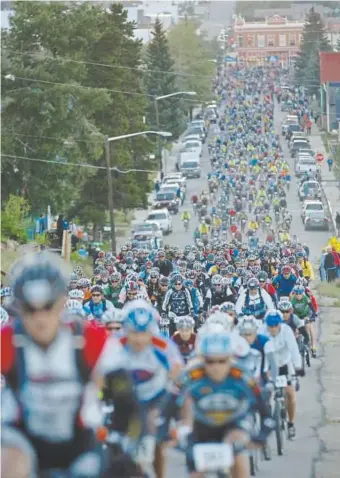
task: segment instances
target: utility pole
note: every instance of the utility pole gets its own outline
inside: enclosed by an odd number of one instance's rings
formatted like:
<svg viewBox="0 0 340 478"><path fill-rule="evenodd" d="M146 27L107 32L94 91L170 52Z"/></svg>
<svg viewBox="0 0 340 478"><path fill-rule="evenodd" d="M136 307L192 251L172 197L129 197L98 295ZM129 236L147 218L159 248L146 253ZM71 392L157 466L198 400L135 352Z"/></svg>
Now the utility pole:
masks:
<svg viewBox="0 0 340 478"><path fill-rule="evenodd" d="M111 240L111 247L114 254L116 253L116 244L115 223L114 219L113 198L113 193L112 180L111 167L110 148L110 144L109 139L106 135L105 140L105 155L107 171L108 189L108 204L109 208L110 220L111 234L110 232Z"/></svg>
<svg viewBox="0 0 340 478"><path fill-rule="evenodd" d="M161 140L159 135L157 135L157 152L160 163L160 170L161 174L163 172L163 168L162 153ZM157 130L159 131L160 129L160 125L159 114L157 97L155 95L154 98L154 104L155 108L156 120Z"/></svg>

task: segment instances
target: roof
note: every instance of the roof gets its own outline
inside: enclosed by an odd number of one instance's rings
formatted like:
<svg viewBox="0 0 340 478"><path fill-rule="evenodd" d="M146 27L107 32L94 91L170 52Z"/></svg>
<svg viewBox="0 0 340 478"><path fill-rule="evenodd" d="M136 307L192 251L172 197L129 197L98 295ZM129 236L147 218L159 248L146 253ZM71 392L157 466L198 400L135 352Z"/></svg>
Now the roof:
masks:
<svg viewBox="0 0 340 478"><path fill-rule="evenodd" d="M321 84L329 83L334 82L340 82L340 52L320 52L320 80Z"/></svg>

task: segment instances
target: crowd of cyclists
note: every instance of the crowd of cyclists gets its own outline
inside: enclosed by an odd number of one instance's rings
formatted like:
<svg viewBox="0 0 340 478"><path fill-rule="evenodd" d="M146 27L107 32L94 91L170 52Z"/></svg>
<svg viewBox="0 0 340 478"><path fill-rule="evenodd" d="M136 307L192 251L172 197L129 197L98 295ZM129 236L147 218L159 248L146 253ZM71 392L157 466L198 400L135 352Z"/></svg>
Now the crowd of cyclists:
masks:
<svg viewBox="0 0 340 478"><path fill-rule="evenodd" d="M212 472L221 477L246 478L256 473L256 455L261 453L266 461L272 459L268 438L272 431L276 435L277 451L281 455L283 432L292 440L296 437L296 393L300 386L298 377L305 375L312 358L317 356L314 324L319 308L309 285L314 277L307 247L289 232L291 219L286 200L290 175L273 119L275 97L281 99L280 83L284 74L277 69L229 67L218 71L214 88L219 105L218 125L210 126L210 139L207 146L212 163L206 191L192 198L193 214L199 215L201 223L195 234L194 241L183 248L167 245L157 250L135 249L127 242L118 253L98 251L92 277L87 277L79 265L70 274L60 259L46 252L26 256L13 266L10 286L1 290L2 458L3 478L50 477L149 477L152 469L157 478L166 477L166 448L174 447L186 454L187 473L193 478ZM304 115L309 103L302 92L296 90L291 102L295 114ZM258 230L262 230L262 242Z"/></svg>

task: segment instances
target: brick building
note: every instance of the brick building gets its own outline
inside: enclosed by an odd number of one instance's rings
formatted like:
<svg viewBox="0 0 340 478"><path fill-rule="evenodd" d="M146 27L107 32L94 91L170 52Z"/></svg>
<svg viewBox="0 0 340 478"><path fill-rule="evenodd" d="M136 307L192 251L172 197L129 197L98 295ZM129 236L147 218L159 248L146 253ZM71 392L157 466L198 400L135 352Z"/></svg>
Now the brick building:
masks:
<svg viewBox="0 0 340 478"><path fill-rule="evenodd" d="M298 54L304 25L304 21L292 21L278 15L268 17L263 21L255 21L247 22L241 17L234 18L233 28L235 43L235 50L239 60L243 60L249 62L254 62L262 64L268 61L278 61L284 66L288 66L293 59Z"/></svg>

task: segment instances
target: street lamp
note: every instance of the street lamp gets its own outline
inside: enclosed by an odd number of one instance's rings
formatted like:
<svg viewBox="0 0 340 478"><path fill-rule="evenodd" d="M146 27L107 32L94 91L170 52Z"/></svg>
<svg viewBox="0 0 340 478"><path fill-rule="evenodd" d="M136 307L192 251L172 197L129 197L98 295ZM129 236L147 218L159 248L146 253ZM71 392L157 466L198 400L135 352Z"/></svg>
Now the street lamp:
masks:
<svg viewBox="0 0 340 478"><path fill-rule="evenodd" d="M197 93L193 91L178 91L180 92L176 92L165 95L158 96L154 96L154 101L156 117L156 121L157 129L160 129L159 113L158 106L158 100L160 100L175 96L182 95L192 96L196 96ZM162 153L161 146L160 137L158 137L157 142L157 146L158 154L160 162L160 167L161 173L163 170Z"/></svg>
<svg viewBox="0 0 340 478"><path fill-rule="evenodd" d="M111 158L110 143L116 141L133 137L146 135L153 134L164 137L169 137L173 134L169 132L159 131L142 131L140 132L133 133L112 137L105 136L105 154L107 171L108 185L108 201L110 216L111 238L111 243L112 251L116 253L116 243L115 226L113 204L113 190L112 185L111 162Z"/></svg>

